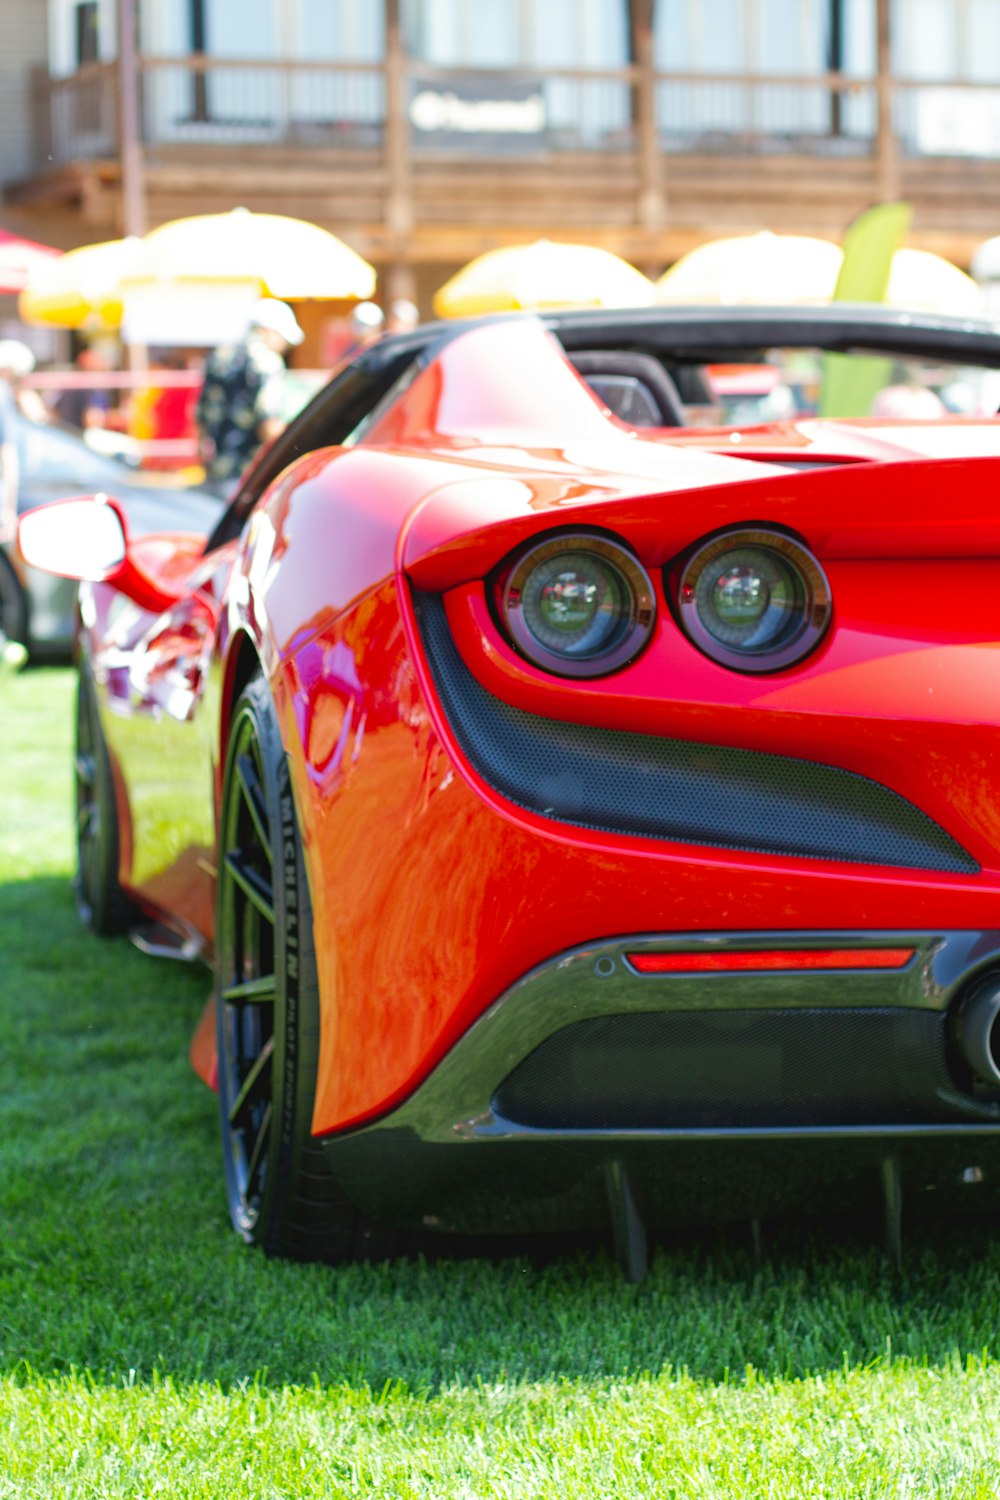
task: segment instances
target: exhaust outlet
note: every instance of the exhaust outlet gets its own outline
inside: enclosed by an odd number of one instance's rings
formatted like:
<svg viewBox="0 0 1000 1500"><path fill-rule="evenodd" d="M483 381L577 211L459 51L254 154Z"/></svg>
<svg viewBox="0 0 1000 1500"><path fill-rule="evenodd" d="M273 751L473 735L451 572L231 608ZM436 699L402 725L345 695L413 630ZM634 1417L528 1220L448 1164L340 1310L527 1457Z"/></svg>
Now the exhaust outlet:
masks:
<svg viewBox="0 0 1000 1500"><path fill-rule="evenodd" d="M963 1055L979 1079L1000 1087L1000 975L994 974L981 981L962 1002L958 1010L956 1037Z"/></svg>

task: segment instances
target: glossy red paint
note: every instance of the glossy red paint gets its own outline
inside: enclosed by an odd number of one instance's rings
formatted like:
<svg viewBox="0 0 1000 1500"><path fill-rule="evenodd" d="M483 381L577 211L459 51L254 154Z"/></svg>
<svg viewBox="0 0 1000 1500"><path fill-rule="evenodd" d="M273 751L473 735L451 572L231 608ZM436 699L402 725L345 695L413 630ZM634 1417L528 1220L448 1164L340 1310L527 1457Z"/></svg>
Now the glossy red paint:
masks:
<svg viewBox="0 0 1000 1500"><path fill-rule="evenodd" d="M949 565L949 586L962 600L961 611L942 609L940 623L928 604L940 582L940 566L926 562L891 564L836 564L828 567L835 608L834 624L815 653L791 669L764 676L741 675L711 662L688 640L672 616L660 575L656 575L659 610L652 640L639 658L609 678L578 682L547 675L517 655L496 624L481 583L447 594L448 619L466 665L489 692L529 712L553 718L721 745L734 745L815 760L874 777L921 806L970 849L984 867L1000 868L1000 814L990 789L1000 771L1000 647L989 587L996 564L967 560Z"/></svg>
<svg viewBox="0 0 1000 1500"><path fill-rule="evenodd" d="M275 687L289 746L321 946L321 987L330 1000L324 1019L315 1125L320 1133L369 1119L400 1101L495 999L524 973L566 947L631 933L774 929L886 929L940 925L973 926L1000 911L1000 872L952 877L822 861L778 859L572 830L516 808L480 781L457 748L428 679L408 604L389 584L348 614L322 625L286 664ZM347 1051L338 1042L361 1029L365 1046Z"/></svg>
<svg viewBox="0 0 1000 1500"><path fill-rule="evenodd" d="M779 463L790 461L837 464L883 463L926 458L993 456L998 452L996 423L977 417L954 416L919 422L888 421L872 417L832 421L804 418L735 429L728 427L670 430L670 440L678 445Z"/></svg>
<svg viewBox="0 0 1000 1500"><path fill-rule="evenodd" d="M207 1086L214 1090L218 1088L218 1066L216 1044L216 1026L214 997L210 997L207 1001L198 1022L189 1047L189 1060L193 1070Z"/></svg>
<svg viewBox="0 0 1000 1500"><path fill-rule="evenodd" d="M273 692L291 772L315 917L323 1023L313 1128L323 1134L370 1120L401 1102L510 985L560 951L604 939L649 934L866 932L1000 927L1000 657L995 606L1000 520L995 503L1000 458L874 462L873 439L857 439L854 463L808 474L623 431L606 419L548 336L534 324L488 325L450 344L356 447L306 453L269 486L240 541L198 560L162 560L173 587L187 567L182 597L160 616L98 606L87 643L102 684L102 716L125 803L123 881L144 906L211 941L214 834L226 713L240 664L259 662ZM800 756L862 773L908 797L975 856L980 874L959 875L754 854L589 831L524 812L483 782L461 752L428 673L411 606L411 588L443 593L456 646L470 670L496 698L551 718ZM654 577L659 615L648 649L613 677L572 683L530 667L509 645L489 608L489 576L517 544L544 531L568 525L606 530L632 548ZM670 607L671 565L692 543L720 526L754 522L790 528L821 558L833 585L834 623L816 653L770 678L742 676L705 659L678 629ZM200 1074L212 1077L212 1037L206 1022L192 1051ZM172 833L167 846L156 843L165 817Z"/></svg>
<svg viewBox="0 0 1000 1500"><path fill-rule="evenodd" d="M626 959L640 974L801 970L896 969L904 967L913 957L915 950L911 948L876 949L832 949L728 950L713 952L699 952L627 953Z"/></svg>
<svg viewBox="0 0 1000 1500"><path fill-rule="evenodd" d="M528 470L437 494L424 503L408 529L402 562L418 587L439 590L484 577L510 549L551 528L595 526L625 536L647 568L664 566L706 536L728 527L752 525L785 529L804 539L821 562L1000 557L1000 521L992 498L1000 479L1000 457L911 461L888 465L825 466L817 472L774 474L769 465L740 463L737 482L716 482L708 495L679 472L669 491L656 471L627 480L619 476L582 495L562 477ZM638 463L653 443L640 441L629 446Z"/></svg>

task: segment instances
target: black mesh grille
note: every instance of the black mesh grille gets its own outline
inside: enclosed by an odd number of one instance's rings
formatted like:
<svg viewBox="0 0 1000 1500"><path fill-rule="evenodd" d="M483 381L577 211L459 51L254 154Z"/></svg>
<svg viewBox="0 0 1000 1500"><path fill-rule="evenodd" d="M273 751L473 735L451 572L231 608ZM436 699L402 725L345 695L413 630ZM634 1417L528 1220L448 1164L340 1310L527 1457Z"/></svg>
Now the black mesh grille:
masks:
<svg viewBox="0 0 1000 1500"><path fill-rule="evenodd" d="M436 595L415 595L416 610L436 688L461 749L484 780L515 804L545 817L595 830L698 843L740 850L972 874L980 867L948 834L912 804L879 783L841 769L788 757L566 723L526 713L492 696L473 678L454 646L441 599Z"/></svg>
<svg viewBox="0 0 1000 1500"><path fill-rule="evenodd" d="M933 1122L956 1118L944 1096L952 1087L946 1066L944 1017L936 1013L876 1008L847 1010L791 1010L664 1012L618 1015L576 1023L555 1033L527 1057L495 1091L492 1109L504 1118L531 1127L556 1129L721 1128Z"/></svg>

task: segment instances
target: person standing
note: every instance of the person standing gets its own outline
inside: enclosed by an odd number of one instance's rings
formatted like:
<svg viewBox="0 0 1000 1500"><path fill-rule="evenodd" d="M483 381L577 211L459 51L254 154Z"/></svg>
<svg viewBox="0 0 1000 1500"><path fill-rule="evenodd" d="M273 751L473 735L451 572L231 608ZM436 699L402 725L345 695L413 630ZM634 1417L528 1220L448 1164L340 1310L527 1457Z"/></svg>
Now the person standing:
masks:
<svg viewBox="0 0 1000 1500"><path fill-rule="evenodd" d="M385 322L384 314L378 304L364 300L353 307L348 317L329 320L324 327L321 348L321 359L324 366L335 369L355 357L380 338L384 330Z"/></svg>
<svg viewBox="0 0 1000 1500"><path fill-rule="evenodd" d="M282 429L281 399L287 349L300 344L305 338L290 306L274 299L263 299L254 305L247 336L238 344L219 347L206 361L203 384L196 410L200 452L209 485L228 493L262 444L273 440Z"/></svg>
<svg viewBox="0 0 1000 1500"><path fill-rule="evenodd" d="M34 422L44 422L47 418L47 412L37 391L24 388L20 383L35 367L35 356L28 346L16 339L2 339L0 343L0 542L10 543L16 534L18 500L20 481L20 445L18 435L19 418L23 416Z"/></svg>
<svg viewBox="0 0 1000 1500"><path fill-rule="evenodd" d="M111 403L108 391L89 386L69 388L62 392L54 403L54 414L66 424L82 431L108 426ZM110 370L111 365L101 349L95 346L86 346L80 350L75 359L75 366L77 370L88 375L99 375Z"/></svg>
<svg viewBox="0 0 1000 1500"><path fill-rule="evenodd" d="M420 319L419 310L414 302L405 298L392 300L389 306L386 322L386 333L400 333L411 332L418 326Z"/></svg>
<svg viewBox="0 0 1000 1500"><path fill-rule="evenodd" d="M0 542L11 543L16 532L19 479L19 456L16 438L17 406L14 382L22 373L33 368L34 358L29 349L19 341L3 340L0 344Z"/></svg>

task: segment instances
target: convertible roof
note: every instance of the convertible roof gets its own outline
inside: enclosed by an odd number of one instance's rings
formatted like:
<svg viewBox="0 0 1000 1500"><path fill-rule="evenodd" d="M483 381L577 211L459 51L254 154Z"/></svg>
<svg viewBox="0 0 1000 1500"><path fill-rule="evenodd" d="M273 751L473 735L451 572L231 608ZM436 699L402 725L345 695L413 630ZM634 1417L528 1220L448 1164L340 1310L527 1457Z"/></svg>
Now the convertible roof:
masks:
<svg viewBox="0 0 1000 1500"><path fill-rule="evenodd" d="M876 304L834 303L811 308L694 306L508 313L425 324L407 334L385 337L356 360L356 366L373 373L420 356L433 357L438 349L460 336L497 321L537 320L553 334L567 351L629 348L649 351L686 362L718 362L720 354L759 354L772 347L815 347L844 352L874 350L903 357L920 355L973 365L1000 365L1000 323L979 319L903 311Z"/></svg>
<svg viewBox="0 0 1000 1500"><path fill-rule="evenodd" d="M771 347L819 347L833 351L877 350L902 357L923 355L966 364L992 365L1000 361L1000 325L986 320L957 318L889 309L881 305L840 303L808 308L704 307L667 307L613 311L603 310L545 315L542 320L567 350L620 348L624 343L688 361L716 362L720 353L733 350L761 352Z"/></svg>

